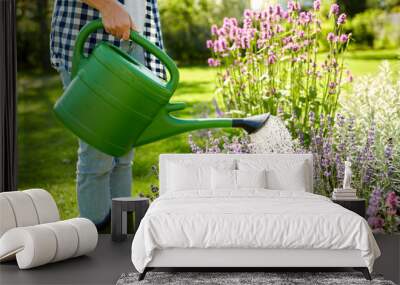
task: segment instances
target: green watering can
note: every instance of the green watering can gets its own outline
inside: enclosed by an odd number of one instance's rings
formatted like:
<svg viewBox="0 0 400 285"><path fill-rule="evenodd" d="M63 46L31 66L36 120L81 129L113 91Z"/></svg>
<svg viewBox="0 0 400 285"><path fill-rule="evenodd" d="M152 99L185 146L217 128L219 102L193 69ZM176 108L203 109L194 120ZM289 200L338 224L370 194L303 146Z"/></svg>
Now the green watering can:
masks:
<svg viewBox="0 0 400 285"><path fill-rule="evenodd" d="M72 81L64 93L55 104L54 111L59 120L76 135L86 142L105 153L114 156L120 156L128 152L132 147L146 144L181 133L197 129L214 128L240 127L251 133L261 128L270 116L266 114L243 119L218 118L214 119L178 119L169 113L184 109L185 103L168 103L178 85L179 77L179 72L176 65L169 56L156 46L134 31L131 32L130 39L158 58L168 69L170 76L168 83L161 80L142 64L123 51L109 43L103 42L97 45L91 55L87 57L83 55L84 44L91 33L103 27L101 20L95 20L84 26L77 37L76 44L73 55L72 74Z"/></svg>

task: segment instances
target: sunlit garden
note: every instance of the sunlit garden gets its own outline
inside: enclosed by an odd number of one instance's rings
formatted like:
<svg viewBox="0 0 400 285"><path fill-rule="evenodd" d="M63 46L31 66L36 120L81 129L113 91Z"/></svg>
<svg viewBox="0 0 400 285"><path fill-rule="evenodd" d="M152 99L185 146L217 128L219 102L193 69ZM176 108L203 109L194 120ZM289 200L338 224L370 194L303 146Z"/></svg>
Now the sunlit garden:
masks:
<svg viewBox="0 0 400 285"><path fill-rule="evenodd" d="M345 159L351 160L353 167L353 185L359 195L368 201L368 222L375 232L396 232L400 230L399 212L400 200L400 55L400 1L358 1L365 4L349 6L318 1L303 3L291 1L280 4L254 3L243 1L216 4L212 1L176 1L162 0L160 4L162 25L167 52L175 59L180 67L181 81L172 100L186 102L189 107L179 113L186 117L244 117L268 112L282 120L291 134L295 152L313 152L315 161L315 192L329 197L334 188L340 187L343 180ZM78 139L56 119L52 111L53 105L62 92L61 83L57 74L47 69L38 70L27 67L18 74L19 188L43 188L49 190L57 202L63 219L78 216L75 185ZM177 136L136 148L133 168L134 184L131 193L154 198L157 194L157 165L159 153L203 152L211 153L228 152L252 152L251 144L242 132L226 130L205 130ZM28 23L20 21L20 38L32 30ZM33 7L21 0L18 12L25 15ZM190 21L180 24L184 15L193 15ZM34 63L40 58L28 58L24 64ZM176 37L183 39L176 45ZM29 47L21 43L22 50Z"/></svg>

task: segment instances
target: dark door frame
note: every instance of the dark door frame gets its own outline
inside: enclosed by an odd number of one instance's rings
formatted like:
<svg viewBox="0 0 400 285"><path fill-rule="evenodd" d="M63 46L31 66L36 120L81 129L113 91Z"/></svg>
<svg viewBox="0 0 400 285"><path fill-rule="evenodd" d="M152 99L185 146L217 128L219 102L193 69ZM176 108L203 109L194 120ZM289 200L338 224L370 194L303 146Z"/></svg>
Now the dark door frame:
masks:
<svg viewBox="0 0 400 285"><path fill-rule="evenodd" d="M0 0L0 192L7 191L17 191L17 136L16 113L16 103L17 99L16 84L17 67L16 58L16 0Z"/></svg>

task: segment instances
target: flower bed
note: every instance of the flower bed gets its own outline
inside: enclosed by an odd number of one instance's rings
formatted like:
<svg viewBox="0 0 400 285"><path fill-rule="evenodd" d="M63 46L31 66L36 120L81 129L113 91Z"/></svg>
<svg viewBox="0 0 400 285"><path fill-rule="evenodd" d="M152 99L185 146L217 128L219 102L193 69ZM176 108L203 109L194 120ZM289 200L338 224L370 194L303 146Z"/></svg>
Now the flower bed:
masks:
<svg viewBox="0 0 400 285"><path fill-rule="evenodd" d="M322 62L318 54L318 43L322 36L320 2L316 0L311 11L302 11L299 2L288 1L287 10L278 5L269 6L263 11L246 10L242 20L226 17L221 27L213 25L211 29L213 38L206 43L213 56L208 61L209 65L218 69L217 84L217 108L219 115L242 116L253 115L268 112L281 118L285 123L293 138L296 152L313 152L314 158L315 192L330 197L333 189L342 187L345 160L351 160L353 175L352 186L357 190L357 194L368 201L368 221L373 231L391 233L400 231L399 207L400 185L400 83L387 64L382 65L380 75L357 79L352 90L340 98L345 76L348 82L352 82L353 78L350 72L346 70L343 55L349 45L350 35L343 33L343 25L346 21L346 15L340 12L340 7L336 4L331 5L329 16L332 26L325 39L329 46L329 50ZM190 136L189 142L193 152L200 153L231 153L254 152L256 148L247 138L214 136L210 133L204 143L196 144Z"/></svg>
<svg viewBox="0 0 400 285"><path fill-rule="evenodd" d="M316 0L311 11L301 11L300 3L296 1L289 1L287 9L283 9L280 5L271 5L262 11L245 10L241 26L236 18L225 18L222 27L212 25L211 30L213 38L207 41L207 47L212 51L212 56L208 61L210 66L219 68L217 87L218 102L223 111L229 115L238 116L259 114L268 112L274 115L280 114L287 120L289 129L295 137L295 129L301 129L307 140L309 127L308 113L313 112L318 119L320 115L334 117L338 106L338 101L342 86L343 77L347 75L351 80L351 75L344 67L343 54L349 45L350 35L343 33L343 25L346 21L346 14L340 13L338 4L332 5L329 15L331 19L332 28L326 39L329 43L329 51L322 61L318 56L318 41L322 37L320 7L320 1ZM319 124L319 120L315 120L313 124Z"/></svg>

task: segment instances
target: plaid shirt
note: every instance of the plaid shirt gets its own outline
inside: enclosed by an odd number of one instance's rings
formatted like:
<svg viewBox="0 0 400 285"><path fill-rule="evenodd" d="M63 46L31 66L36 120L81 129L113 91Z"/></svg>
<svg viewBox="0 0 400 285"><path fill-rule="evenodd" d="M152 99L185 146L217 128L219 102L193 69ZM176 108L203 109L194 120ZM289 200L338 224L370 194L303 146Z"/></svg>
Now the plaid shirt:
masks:
<svg viewBox="0 0 400 285"><path fill-rule="evenodd" d="M50 44L50 53L52 65L58 70L63 70L71 72L72 64L72 58L76 37L82 27L90 21L100 18L100 14L97 10L92 8L80 0L55 0L51 25ZM157 45L158 47L163 48L161 28L157 4L157 0L146 0L146 11L143 35L150 41ZM84 51L87 56L92 51L98 42L103 41L108 41L112 43L116 46L121 46L121 40L116 38L102 30L91 34L85 44ZM165 68L157 58L151 54L144 52L145 63L148 68L161 78L166 79L166 75ZM123 4L125 0L117 0Z"/></svg>

